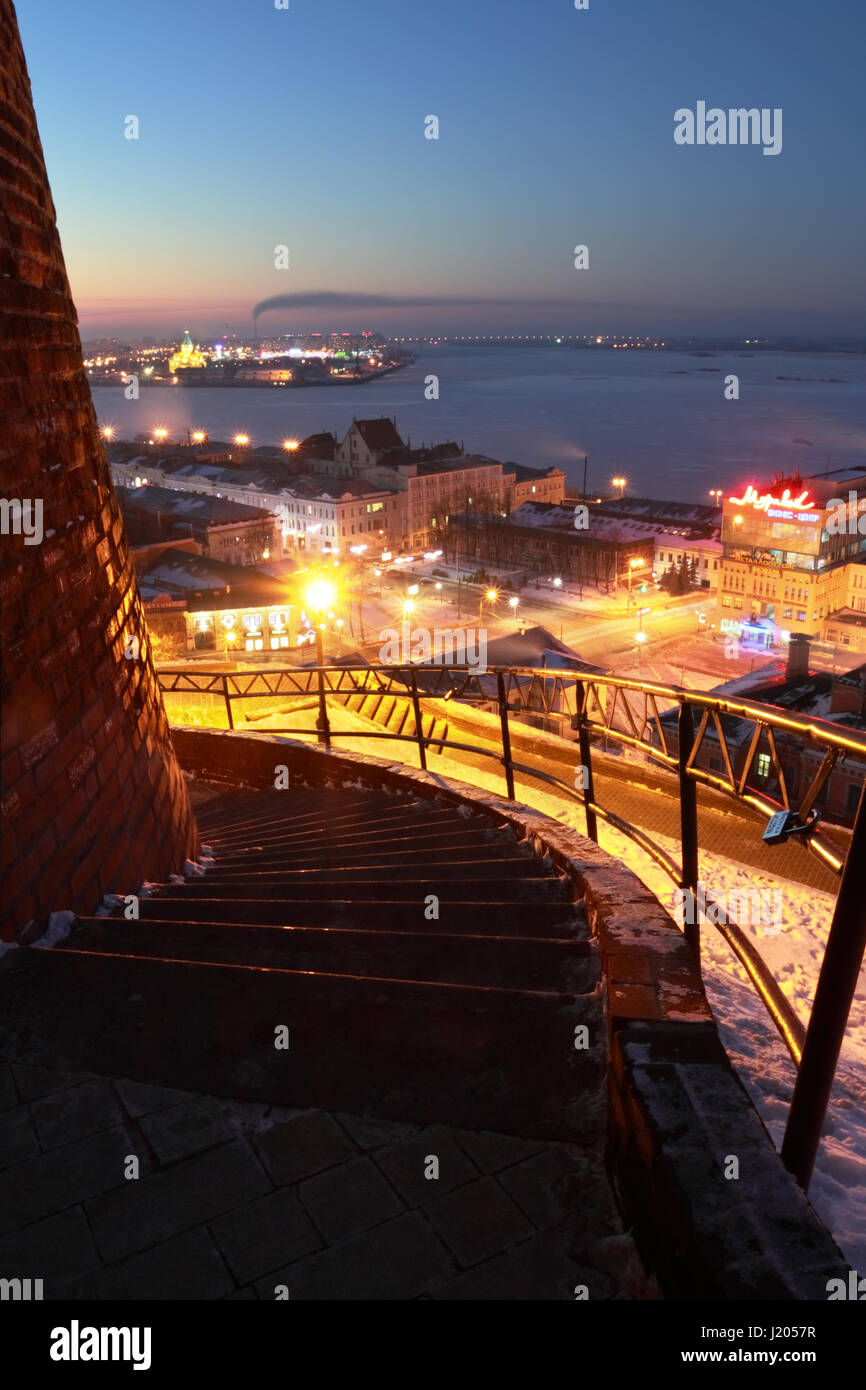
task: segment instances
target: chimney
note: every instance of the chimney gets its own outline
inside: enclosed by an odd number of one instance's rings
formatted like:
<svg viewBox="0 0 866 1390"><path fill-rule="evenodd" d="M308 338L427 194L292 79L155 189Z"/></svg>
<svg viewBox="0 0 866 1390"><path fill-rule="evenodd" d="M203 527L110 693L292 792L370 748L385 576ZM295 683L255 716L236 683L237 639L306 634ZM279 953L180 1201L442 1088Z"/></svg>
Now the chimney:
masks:
<svg viewBox="0 0 866 1390"><path fill-rule="evenodd" d="M793 679L801 676L808 675L809 669L810 643L811 639L805 634L792 634L789 642L786 672L786 678Z"/></svg>

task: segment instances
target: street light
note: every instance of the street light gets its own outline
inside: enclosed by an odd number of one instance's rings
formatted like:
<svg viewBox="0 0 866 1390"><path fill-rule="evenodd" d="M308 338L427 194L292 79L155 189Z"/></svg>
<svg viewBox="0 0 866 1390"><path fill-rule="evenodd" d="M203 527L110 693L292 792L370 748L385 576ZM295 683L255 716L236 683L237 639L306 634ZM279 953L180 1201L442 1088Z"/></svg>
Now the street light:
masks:
<svg viewBox="0 0 866 1390"><path fill-rule="evenodd" d="M109 441L113 438L114 434L114 429L111 425L107 425L103 427L102 433L104 438Z"/></svg>
<svg viewBox="0 0 866 1390"><path fill-rule="evenodd" d="M234 436L234 443L239 447L245 447L250 444L250 439L249 435L243 433L239 433Z"/></svg>
<svg viewBox="0 0 866 1390"><path fill-rule="evenodd" d="M491 605L498 599L498 592L493 589L488 589L486 593L482 595L479 604L479 613L478 620L480 625L482 618L483 605L485 600Z"/></svg>
<svg viewBox="0 0 866 1390"><path fill-rule="evenodd" d="M191 439L192 443L199 444L204 443L207 438L206 432L202 430L196 430L191 432Z"/></svg>
<svg viewBox="0 0 866 1390"><path fill-rule="evenodd" d="M722 495L722 489L716 489L714 490L709 490L709 495L717 500L717 503L720 502Z"/></svg>
<svg viewBox="0 0 866 1390"><path fill-rule="evenodd" d="M299 443L298 440L288 439L283 442L283 448L290 452L296 451L299 447Z"/></svg>
<svg viewBox="0 0 866 1390"><path fill-rule="evenodd" d="M620 500L622 498L627 481L625 477L612 477L611 482L612 486L620 488Z"/></svg>
<svg viewBox="0 0 866 1390"><path fill-rule="evenodd" d="M629 567L627 572L628 580L628 605L630 606L632 602L632 578L635 570L645 567L646 562L640 559L633 559L629 561Z"/></svg>
<svg viewBox="0 0 866 1390"><path fill-rule="evenodd" d="M168 429L160 427L154 429L153 432L154 438L162 441L166 439L168 435Z"/></svg>

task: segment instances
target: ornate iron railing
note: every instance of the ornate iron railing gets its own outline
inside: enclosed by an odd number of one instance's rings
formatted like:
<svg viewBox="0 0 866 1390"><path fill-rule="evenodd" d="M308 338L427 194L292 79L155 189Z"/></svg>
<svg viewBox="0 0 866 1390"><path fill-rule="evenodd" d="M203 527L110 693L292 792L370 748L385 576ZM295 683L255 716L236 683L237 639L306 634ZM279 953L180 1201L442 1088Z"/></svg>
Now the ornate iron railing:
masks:
<svg viewBox="0 0 866 1390"><path fill-rule="evenodd" d="M327 746L340 737L394 740L415 743L422 769L431 746L493 760L503 771L508 798L515 799L515 773L546 783L583 806L588 837L597 842L599 817L626 835L648 853L682 891L686 935L700 967L700 924L698 906L698 784L726 794L764 817L780 816L779 838L794 837L841 880L808 1025L802 1023L753 943L723 909L715 924L743 966L797 1066L797 1078L781 1156L804 1188L808 1186L866 943L866 797L862 788L848 850L818 829L817 804L835 766L851 759L862 784L866 766L866 735L823 720L801 716L776 707L620 677L569 670L406 665L402 666L326 666L213 672L189 670L160 672L163 693L217 696L224 701L228 726L234 729L234 702L315 697L318 706L317 737ZM592 738L628 747L677 776L681 856L678 864L647 833L597 801L594 788ZM578 735L582 789L541 768L514 760L509 716L559 721ZM412 702L412 732L388 729L363 732L333 729L327 699L345 700L352 695L395 695ZM432 699L488 707L499 715L499 747L424 734L422 713ZM805 769L804 754L814 754L815 768L798 779L799 794L793 796L783 754L794 751ZM698 757L709 740L720 771L698 766ZM269 725L269 732L310 736L308 728Z"/></svg>

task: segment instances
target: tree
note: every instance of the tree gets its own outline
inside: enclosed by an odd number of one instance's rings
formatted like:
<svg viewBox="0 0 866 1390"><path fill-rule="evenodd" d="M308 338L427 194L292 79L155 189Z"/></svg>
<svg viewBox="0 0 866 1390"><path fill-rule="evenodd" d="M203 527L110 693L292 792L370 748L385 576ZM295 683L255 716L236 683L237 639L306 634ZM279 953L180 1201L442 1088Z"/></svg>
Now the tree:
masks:
<svg viewBox="0 0 866 1390"><path fill-rule="evenodd" d="M679 592L679 576L673 565L674 564L670 564L663 575L661 581L661 585L666 591L672 595Z"/></svg>

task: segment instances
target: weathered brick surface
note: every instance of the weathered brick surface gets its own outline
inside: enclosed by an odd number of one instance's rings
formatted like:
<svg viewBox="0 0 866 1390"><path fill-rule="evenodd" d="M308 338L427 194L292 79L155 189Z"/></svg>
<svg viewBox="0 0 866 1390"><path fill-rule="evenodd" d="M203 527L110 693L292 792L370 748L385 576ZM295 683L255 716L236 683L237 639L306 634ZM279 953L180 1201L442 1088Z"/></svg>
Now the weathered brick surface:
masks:
<svg viewBox="0 0 866 1390"><path fill-rule="evenodd" d="M153 669L149 638L92 405L12 0L0 0L0 419L0 498L42 503L42 542L34 545L12 531L0 537L2 560L2 816L17 831L4 865L0 935L11 940L55 908L92 912L104 891L136 887L143 879L165 877L197 850L196 831ZM103 868L109 846L124 848L123 867L108 882ZM141 640L141 660L125 660L123 643L134 634ZM138 750L144 741L153 749L145 769Z"/></svg>

